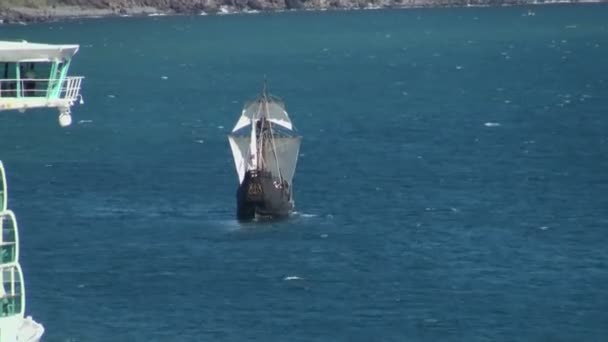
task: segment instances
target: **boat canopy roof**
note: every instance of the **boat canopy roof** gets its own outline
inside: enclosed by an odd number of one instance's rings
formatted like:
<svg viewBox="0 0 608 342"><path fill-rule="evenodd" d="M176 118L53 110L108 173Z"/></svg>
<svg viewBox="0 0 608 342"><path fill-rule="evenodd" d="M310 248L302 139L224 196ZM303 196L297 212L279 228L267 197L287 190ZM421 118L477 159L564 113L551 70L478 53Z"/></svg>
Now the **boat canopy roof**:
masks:
<svg viewBox="0 0 608 342"><path fill-rule="evenodd" d="M69 59L79 50L79 45L55 45L49 44L31 43L24 41L20 42L0 41L0 62L48 62L61 60L62 62Z"/></svg>

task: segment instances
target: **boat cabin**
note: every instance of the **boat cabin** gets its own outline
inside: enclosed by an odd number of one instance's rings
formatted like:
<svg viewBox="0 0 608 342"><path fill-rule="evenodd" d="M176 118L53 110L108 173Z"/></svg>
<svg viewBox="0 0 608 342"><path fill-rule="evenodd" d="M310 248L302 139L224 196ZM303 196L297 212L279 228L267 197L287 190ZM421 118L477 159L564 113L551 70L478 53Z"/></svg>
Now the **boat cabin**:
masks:
<svg viewBox="0 0 608 342"><path fill-rule="evenodd" d="M0 247L0 328L4 318L17 317L23 316L23 312L25 304L23 276L19 262L19 237L16 219L12 211L7 209L6 197L7 193L6 183L6 179L2 162L0 162ZM0 329L0 339L3 337L3 333Z"/></svg>
<svg viewBox="0 0 608 342"><path fill-rule="evenodd" d="M82 104L82 97L79 93L83 77L77 76L68 76L68 72L72 58L79 49L79 45L57 45L22 42L16 42L0 41L0 111L7 110L18 110L22 111L33 108L58 108L60 115L60 123L64 126L71 123L70 108L78 99Z"/></svg>

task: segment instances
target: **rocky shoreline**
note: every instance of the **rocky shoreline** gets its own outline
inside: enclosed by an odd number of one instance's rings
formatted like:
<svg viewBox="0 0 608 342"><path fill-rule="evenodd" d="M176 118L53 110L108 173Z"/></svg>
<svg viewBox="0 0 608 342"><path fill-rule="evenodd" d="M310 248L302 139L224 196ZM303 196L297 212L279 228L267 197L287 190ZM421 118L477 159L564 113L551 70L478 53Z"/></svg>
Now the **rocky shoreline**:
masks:
<svg viewBox="0 0 608 342"><path fill-rule="evenodd" d="M273 12L291 10L344 10L367 9L412 8L447 7L472 7L534 5L574 3L608 3L608 0L559 0L555 1L523 0L56 0L62 3L49 6L20 6L0 7L0 24L45 22L84 18L131 16L190 15L217 15L245 13Z"/></svg>

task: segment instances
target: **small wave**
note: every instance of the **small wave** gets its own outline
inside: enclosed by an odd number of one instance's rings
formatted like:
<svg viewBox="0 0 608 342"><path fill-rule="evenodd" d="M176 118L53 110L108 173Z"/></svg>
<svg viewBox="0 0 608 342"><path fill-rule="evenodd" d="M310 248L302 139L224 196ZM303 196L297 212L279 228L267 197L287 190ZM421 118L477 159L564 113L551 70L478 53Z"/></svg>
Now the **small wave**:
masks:
<svg viewBox="0 0 608 342"><path fill-rule="evenodd" d="M282 279L286 281L295 280L300 280L302 279L298 276L287 276Z"/></svg>
<svg viewBox="0 0 608 342"><path fill-rule="evenodd" d="M298 212L294 212L294 214L296 214L298 216L306 218L311 218L319 216L315 214L302 213Z"/></svg>
<svg viewBox="0 0 608 342"><path fill-rule="evenodd" d="M535 12L534 12L530 10L526 11L528 12L522 14L522 16L526 17L529 16L535 16Z"/></svg>
<svg viewBox="0 0 608 342"><path fill-rule="evenodd" d="M220 220L212 220L212 222L218 225L220 229L224 230L228 232L237 232L242 230L245 226L237 220L235 219L224 219Z"/></svg>
<svg viewBox="0 0 608 342"><path fill-rule="evenodd" d="M489 127L497 127L501 126L501 124L496 122L488 122L484 123L484 126Z"/></svg>
<svg viewBox="0 0 608 342"><path fill-rule="evenodd" d="M80 120L79 119L78 124L82 124L91 123L94 121L92 120Z"/></svg>

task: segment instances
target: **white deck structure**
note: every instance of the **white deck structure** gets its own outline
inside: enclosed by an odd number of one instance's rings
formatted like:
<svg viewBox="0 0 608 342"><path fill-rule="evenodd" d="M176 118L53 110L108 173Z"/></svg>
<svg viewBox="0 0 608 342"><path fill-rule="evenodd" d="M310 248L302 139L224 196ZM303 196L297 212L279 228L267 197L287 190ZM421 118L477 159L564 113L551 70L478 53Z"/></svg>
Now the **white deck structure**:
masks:
<svg viewBox="0 0 608 342"><path fill-rule="evenodd" d="M67 75L72 57L79 50L79 45L54 45L23 42L12 42L0 41L0 112L15 111L23 111L36 108L57 108L59 112L59 124L65 126L71 124L71 108L77 100L82 101L80 90L83 77L71 77ZM38 342L44 332L44 327L25 314L26 300L25 284L19 260L20 255L18 226L14 213L7 207L8 189L5 175L4 166L0 160L0 336L0 342Z"/></svg>
<svg viewBox="0 0 608 342"><path fill-rule="evenodd" d="M23 111L34 108L57 108L60 114L59 119L61 126L68 126L71 122L71 108L76 101L82 102L80 90L83 77L67 75L71 60L74 55L79 49L79 45L56 45L22 42L14 42L0 41L0 111L7 110L16 110Z"/></svg>
<svg viewBox="0 0 608 342"><path fill-rule="evenodd" d="M43 326L35 321L30 317L25 317L25 287L22 270L19 261L19 232L16 218L12 211L7 208L7 187L3 164L0 161L0 228L1 232L0 237L0 341L13 342L18 341L35 342L39 341L44 332Z"/></svg>

